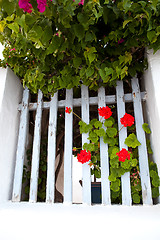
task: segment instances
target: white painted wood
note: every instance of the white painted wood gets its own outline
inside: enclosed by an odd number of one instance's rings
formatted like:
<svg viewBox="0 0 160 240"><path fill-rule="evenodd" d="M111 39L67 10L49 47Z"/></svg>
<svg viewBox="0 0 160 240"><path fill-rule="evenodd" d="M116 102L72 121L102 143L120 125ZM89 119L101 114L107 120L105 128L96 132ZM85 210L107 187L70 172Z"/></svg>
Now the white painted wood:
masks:
<svg viewBox="0 0 160 240"><path fill-rule="evenodd" d="M123 87L123 82L121 81L117 81L116 91L117 95L117 109L118 119L119 137L119 146L121 151L123 147L124 148L127 150L128 150L128 148L124 142L127 137L127 128L122 125L120 121L120 117L121 118L124 116L125 112L124 92ZM130 177L130 172L126 172L125 174L121 176L122 195L122 204L130 206L131 204L131 194Z"/></svg>
<svg viewBox="0 0 160 240"><path fill-rule="evenodd" d="M39 169L40 148L41 134L41 128L42 110L42 105L43 95L41 91L39 89L38 96L37 108L35 122L34 136L33 145L32 162L31 173L30 188L29 201L32 202L36 202L37 200L38 183Z"/></svg>
<svg viewBox="0 0 160 240"><path fill-rule="evenodd" d="M114 95L107 95L109 96L105 96L105 100L106 104L115 104L116 102L116 96ZM132 96L132 94L130 93L126 94L124 94L124 98L126 103L131 102L133 101ZM89 100L89 105L94 105L98 104L98 97L90 97ZM73 106L76 107L81 106L81 98L75 98L77 99L73 99ZM37 106L37 103L30 103L29 106L29 110L31 111L36 110ZM62 108L65 107L65 100L62 100L58 101L58 108ZM50 107L50 102L43 102L43 108L45 109L49 109ZM141 92L141 98L144 102L146 99L146 92ZM19 110L21 110L22 106L20 103L18 111Z"/></svg>
<svg viewBox="0 0 160 240"><path fill-rule="evenodd" d="M65 132L64 151L64 202L67 203L72 203L72 160L73 156L72 156L73 138L73 114L72 112L69 114L65 112ZM66 107L70 107L73 111L73 89L66 89Z"/></svg>
<svg viewBox="0 0 160 240"><path fill-rule="evenodd" d="M57 106L58 100L57 102L58 97L58 93L59 92L55 93L51 100L50 105L49 119L48 138L48 151L47 170L47 181L46 198L46 202L54 202L55 188L55 167L56 149L56 138L57 120Z"/></svg>
<svg viewBox="0 0 160 240"><path fill-rule="evenodd" d="M13 188L12 201L16 202L19 201L20 201L21 197L22 179L23 173L23 166L24 162L25 150L27 131L28 113L29 95L29 91L27 87L26 87L23 93L22 107L20 121L19 132L17 149L16 156L16 162L14 179Z"/></svg>
<svg viewBox="0 0 160 240"><path fill-rule="evenodd" d="M147 204L151 205L152 204L152 200L151 187L149 171L148 160L147 150L146 143L146 139L144 130L142 128L143 122L144 124L143 116L141 100L140 93L139 85L138 80L137 78L133 78L132 81L132 88L134 111L135 116L136 132L138 141L142 144L138 147L139 159L140 175L141 179L142 193L143 204Z"/></svg>
<svg viewBox="0 0 160 240"><path fill-rule="evenodd" d="M83 203L90 205L91 203L91 179L90 166L87 164L89 163L84 163L82 167L82 174L83 186L83 190L82 195ZM88 124L89 122L89 98L88 87L83 85L82 84L81 91L82 104L81 108L82 120L86 123ZM89 134L87 133L83 133L82 136L82 147L84 143L89 143L88 136L89 138Z"/></svg>
<svg viewBox="0 0 160 240"><path fill-rule="evenodd" d="M109 176L109 163L108 148L108 144L105 144L103 140L103 137L100 137L100 151L101 169L101 184L102 200L102 204L107 205L111 204L110 191L110 182L108 178ZM105 91L104 87L101 87L98 91L98 107L104 107L106 106L105 101ZM104 118L103 119L100 115L99 117L99 121L103 122ZM104 130L106 130L106 128L107 127L103 126Z"/></svg>

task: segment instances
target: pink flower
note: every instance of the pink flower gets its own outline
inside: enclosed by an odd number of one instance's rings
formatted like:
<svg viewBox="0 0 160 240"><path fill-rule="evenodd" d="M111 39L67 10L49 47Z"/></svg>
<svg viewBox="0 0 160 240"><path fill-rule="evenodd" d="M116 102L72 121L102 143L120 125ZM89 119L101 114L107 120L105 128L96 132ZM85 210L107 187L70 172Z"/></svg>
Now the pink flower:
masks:
<svg viewBox="0 0 160 240"><path fill-rule="evenodd" d="M21 7L24 11L25 12L31 13L33 11L31 9L33 8L31 4L30 5L29 0L19 0L19 4L18 2L20 9Z"/></svg>
<svg viewBox="0 0 160 240"><path fill-rule="evenodd" d="M120 39L118 42L118 44L120 44L124 42L124 39Z"/></svg>
<svg viewBox="0 0 160 240"><path fill-rule="evenodd" d="M81 0L78 5L84 5L84 0ZM75 0L72 1L75 2Z"/></svg>
<svg viewBox="0 0 160 240"><path fill-rule="evenodd" d="M15 51L15 48L11 49L9 50L11 51Z"/></svg>
<svg viewBox="0 0 160 240"><path fill-rule="evenodd" d="M46 5L47 7L46 0L37 0L38 6L37 6L39 10L39 12L43 13L45 10Z"/></svg>
<svg viewBox="0 0 160 240"><path fill-rule="evenodd" d="M84 5L84 0L81 0L79 4L80 5Z"/></svg>

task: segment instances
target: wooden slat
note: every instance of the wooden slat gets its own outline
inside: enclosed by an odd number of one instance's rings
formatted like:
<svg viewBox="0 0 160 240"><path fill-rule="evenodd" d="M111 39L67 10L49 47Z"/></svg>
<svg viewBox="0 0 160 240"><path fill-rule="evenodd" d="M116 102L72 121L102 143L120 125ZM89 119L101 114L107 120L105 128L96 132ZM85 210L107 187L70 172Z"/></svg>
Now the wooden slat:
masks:
<svg viewBox="0 0 160 240"><path fill-rule="evenodd" d="M31 175L30 188L29 201L32 202L36 202L37 200L38 183L39 169L40 148L41 132L41 128L42 110L42 100L43 96L41 91L39 89L38 95L38 99L36 115L35 122L34 136L33 145L32 162Z"/></svg>
<svg viewBox="0 0 160 240"><path fill-rule="evenodd" d="M59 93L55 93L51 100L50 105L49 119L48 138L48 152L47 171L47 183L46 198L46 202L54 202L55 186L55 167L56 149L56 139L57 121L57 106L58 100L57 102L58 94Z"/></svg>
<svg viewBox="0 0 160 240"><path fill-rule="evenodd" d="M119 146L121 151L123 147L124 148L127 150L128 150L128 148L124 143L124 142L127 137L127 128L122 125L120 121L120 117L121 118L124 116L125 112L124 92L123 87L123 82L121 81L117 81L116 91L117 93L117 107L118 119L119 137ZM122 204L131 206L131 194L130 177L130 172L126 172L125 174L121 176L122 194Z"/></svg>
<svg viewBox="0 0 160 240"><path fill-rule="evenodd" d="M108 178L109 176L109 164L108 149L108 145L104 143L103 138L104 137L100 137L100 150L101 168L101 184L102 200L102 204L111 204L110 191L110 182ZM98 107L105 107L105 90L102 86L98 91ZM99 121L104 121L104 117L103 120L101 116L100 117L99 115ZM106 128L107 127L103 126L104 130L106 130Z"/></svg>
<svg viewBox="0 0 160 240"><path fill-rule="evenodd" d="M67 203L72 203L72 156L73 136L73 116L72 111L70 114L66 113L65 114L65 130L64 155L64 202ZM66 107L70 107L73 111L73 89L68 90L67 88L66 93Z"/></svg>
<svg viewBox="0 0 160 240"><path fill-rule="evenodd" d="M115 104L116 102L116 96L114 95L107 95L106 97L105 95L105 100L106 104ZM130 93L126 94L124 94L124 98L126 103L131 102L133 101L132 94ZM92 105L97 105L98 103L98 97L90 97L89 100L89 104ZM73 106L76 107L81 106L81 98L75 98L77 99L73 99ZM29 110L31 111L36 110L37 106L37 103L30 103L29 106ZM65 107L65 100L62 100L58 101L58 108L62 108ZM45 109L49 109L50 107L50 102L43 102L43 108ZM141 92L141 98L144 102L146 99L146 92ZM22 104L20 104L18 110L21 110L22 108Z"/></svg>
<svg viewBox="0 0 160 240"><path fill-rule="evenodd" d="M146 139L144 130L142 128L143 122L144 124L143 116L141 100L140 93L139 85L137 77L132 79L132 84L134 111L135 116L136 130L137 137L138 141L142 144L138 147L139 159L140 174L141 180L142 192L143 204L147 204L151 205L152 203L151 185L150 180L149 170L148 159L146 143Z"/></svg>
<svg viewBox="0 0 160 240"><path fill-rule="evenodd" d="M22 180L23 172L23 168L25 152L26 139L27 133L28 117L28 113L29 95L29 91L27 87L26 87L23 93L22 108L21 112L20 121L19 132L17 149L16 156L16 162L15 171L13 188L12 201L20 201L21 197Z"/></svg>
<svg viewBox="0 0 160 240"><path fill-rule="evenodd" d="M84 163L82 169L83 188L82 193L83 194L82 199L83 203L90 205L91 203L91 177L90 168L88 164L89 163ZM89 98L88 87L83 85L81 88L82 107L82 120L86 123L88 124L89 122ZM82 136L82 147L84 143L89 143L88 136L89 136L88 133L83 133Z"/></svg>

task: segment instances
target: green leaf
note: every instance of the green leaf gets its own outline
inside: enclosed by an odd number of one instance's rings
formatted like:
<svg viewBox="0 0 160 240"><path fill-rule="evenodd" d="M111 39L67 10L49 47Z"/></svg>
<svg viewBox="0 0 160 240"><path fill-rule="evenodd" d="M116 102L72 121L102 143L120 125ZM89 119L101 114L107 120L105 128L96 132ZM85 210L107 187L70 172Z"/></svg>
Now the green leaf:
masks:
<svg viewBox="0 0 160 240"><path fill-rule="evenodd" d="M87 149L85 150L92 152L90 151L95 151L96 149L95 150L95 145L91 143L84 143L83 145L83 149Z"/></svg>
<svg viewBox="0 0 160 240"><path fill-rule="evenodd" d="M147 123L144 123L142 126L143 130L148 134L152 133L151 132L151 131Z"/></svg>
<svg viewBox="0 0 160 240"><path fill-rule="evenodd" d="M158 175L156 177L155 175L152 181L153 186L158 187L160 186L160 181Z"/></svg>
<svg viewBox="0 0 160 240"><path fill-rule="evenodd" d="M125 27L128 23L132 21L131 19L128 19L124 21L123 24L123 28L125 28Z"/></svg>
<svg viewBox="0 0 160 240"><path fill-rule="evenodd" d="M101 129L97 129L93 131L100 137L105 136L105 134L106 134L104 129L102 127Z"/></svg>
<svg viewBox="0 0 160 240"><path fill-rule="evenodd" d="M86 76L89 77L93 75L94 73L94 68L88 67L86 70Z"/></svg>
<svg viewBox="0 0 160 240"><path fill-rule="evenodd" d="M3 0L2 5L3 9L7 12L8 15L10 15L14 12L15 6L15 2L6 0Z"/></svg>
<svg viewBox="0 0 160 240"><path fill-rule="evenodd" d="M153 152L150 144L150 140L148 139L146 139L147 149L147 150L149 154L153 154Z"/></svg>
<svg viewBox="0 0 160 240"><path fill-rule="evenodd" d="M147 38L148 38L151 43L152 41L156 35L156 32L152 30L152 31L147 32Z"/></svg>
<svg viewBox="0 0 160 240"><path fill-rule="evenodd" d="M111 187L110 185L111 190L113 190L115 192L119 191L120 187L120 180L119 179L115 180L117 181L111 182Z"/></svg>
<svg viewBox="0 0 160 240"><path fill-rule="evenodd" d="M36 25L38 24L34 25L32 29L29 31L27 35L29 39L33 41L33 42L37 42L41 37L43 33L43 32L42 28L38 25Z"/></svg>
<svg viewBox="0 0 160 240"><path fill-rule="evenodd" d="M102 123L101 122L97 120L94 124L95 128L101 128L102 127Z"/></svg>
<svg viewBox="0 0 160 240"><path fill-rule="evenodd" d="M25 21L26 25L33 25L34 22L35 24L36 18L32 16L32 15L27 13L25 16Z"/></svg>
<svg viewBox="0 0 160 240"><path fill-rule="evenodd" d="M75 57L73 60L74 67L77 68L79 67L82 62L82 59L79 57Z"/></svg>
<svg viewBox="0 0 160 240"><path fill-rule="evenodd" d="M15 21L14 23L8 24L8 27L16 33L20 32L19 31L19 26Z"/></svg>
<svg viewBox="0 0 160 240"><path fill-rule="evenodd" d="M110 146L114 146L116 143L116 139L114 138L109 138L106 134L103 138L104 143L106 143Z"/></svg>
<svg viewBox="0 0 160 240"><path fill-rule="evenodd" d="M138 140L135 134L133 133L129 135L125 140L125 144L129 147L136 148L136 147L141 145L141 144Z"/></svg>
<svg viewBox="0 0 160 240"><path fill-rule="evenodd" d="M79 121L80 129L80 133L82 134L83 133L87 133L92 129L92 125L90 124L86 124L85 122L81 121Z"/></svg>
<svg viewBox="0 0 160 240"><path fill-rule="evenodd" d="M125 162L121 162L121 167L124 168L124 169L129 171L131 166L131 161L129 160L125 160Z"/></svg>
<svg viewBox="0 0 160 240"><path fill-rule="evenodd" d="M136 167L138 163L138 160L134 158L134 159L129 160L131 161L131 165L132 167Z"/></svg>
<svg viewBox="0 0 160 240"><path fill-rule="evenodd" d="M52 40L49 46L46 51L47 56L49 54L51 54L57 50L58 50L59 46L60 46L61 42L58 36L54 36L52 39Z"/></svg>
<svg viewBox="0 0 160 240"><path fill-rule="evenodd" d="M109 181L114 182L112 181L116 181L116 177L112 174L108 177Z"/></svg>
<svg viewBox="0 0 160 240"><path fill-rule="evenodd" d="M95 38L94 34L90 32L87 31L85 36L85 40L86 42L90 42L94 40Z"/></svg>
<svg viewBox="0 0 160 240"><path fill-rule="evenodd" d="M111 118L105 120L104 125L106 127L112 127L112 126L115 122L114 118L113 117L109 117Z"/></svg>
<svg viewBox="0 0 160 240"><path fill-rule="evenodd" d="M117 157L110 159L110 164L112 167L113 168L119 168L119 162L118 157Z"/></svg>
<svg viewBox="0 0 160 240"><path fill-rule="evenodd" d="M95 169L94 172L95 177L97 178L101 178L101 173L100 169Z"/></svg>
<svg viewBox="0 0 160 240"><path fill-rule="evenodd" d="M106 67L104 70L105 70L105 72L106 76L107 76L113 73L113 69L111 68Z"/></svg>
<svg viewBox="0 0 160 240"><path fill-rule="evenodd" d="M119 157L115 154L119 152L119 148L115 146L116 147L111 148L111 151L109 153L110 159L112 159L116 157L118 158Z"/></svg>
<svg viewBox="0 0 160 240"><path fill-rule="evenodd" d="M88 17L85 13L79 12L77 16L77 18L80 23L85 25L88 21Z"/></svg>
<svg viewBox="0 0 160 240"><path fill-rule="evenodd" d="M115 137L117 134L117 129L115 128L107 128L106 132L109 138L110 137Z"/></svg>
<svg viewBox="0 0 160 240"><path fill-rule="evenodd" d="M134 203L140 203L140 197L136 192L134 195L133 193L132 199Z"/></svg>
<svg viewBox="0 0 160 240"><path fill-rule="evenodd" d="M96 143L98 140L99 139L96 133L94 132L90 132L89 135L88 139L92 141L94 143Z"/></svg>
<svg viewBox="0 0 160 240"><path fill-rule="evenodd" d="M111 197L114 199L118 198L120 195L120 191L116 191L118 192L111 191Z"/></svg>
<svg viewBox="0 0 160 240"><path fill-rule="evenodd" d="M46 26L46 27L42 35L42 36L41 40L43 44L47 43L52 37L53 33L52 28L50 26Z"/></svg>
<svg viewBox="0 0 160 240"><path fill-rule="evenodd" d="M85 35L85 32L83 26L80 24L75 24L74 27L74 31L76 36L78 37L79 41L83 39Z"/></svg>
<svg viewBox="0 0 160 240"><path fill-rule="evenodd" d="M159 197L159 191L158 187L153 188L152 186L152 197L155 198Z"/></svg>

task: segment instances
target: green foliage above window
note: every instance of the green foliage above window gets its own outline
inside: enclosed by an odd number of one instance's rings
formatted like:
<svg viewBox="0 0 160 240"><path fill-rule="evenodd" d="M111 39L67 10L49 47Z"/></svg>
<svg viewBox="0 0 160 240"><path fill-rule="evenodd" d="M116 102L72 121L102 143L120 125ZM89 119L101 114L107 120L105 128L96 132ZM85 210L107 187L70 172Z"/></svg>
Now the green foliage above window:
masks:
<svg viewBox="0 0 160 240"><path fill-rule="evenodd" d="M132 0L85 0L83 5L77 0L57 0L47 1L47 5L43 14L38 11L36 0L31 0L32 8L32 13L25 12L18 6L18 1L12 0L0 0L0 42L5 45L4 53L4 61L0 61L0 66L4 67L9 66L23 81L34 93L40 88L46 94L53 93L58 89L76 87L83 83L93 89L97 89L103 85L114 85L117 79L122 80L129 79L137 73L142 73L146 66L146 62L144 58L144 51L145 47L153 48L156 52L160 47L160 0L144 1ZM111 124L111 122L105 124Z"/></svg>

